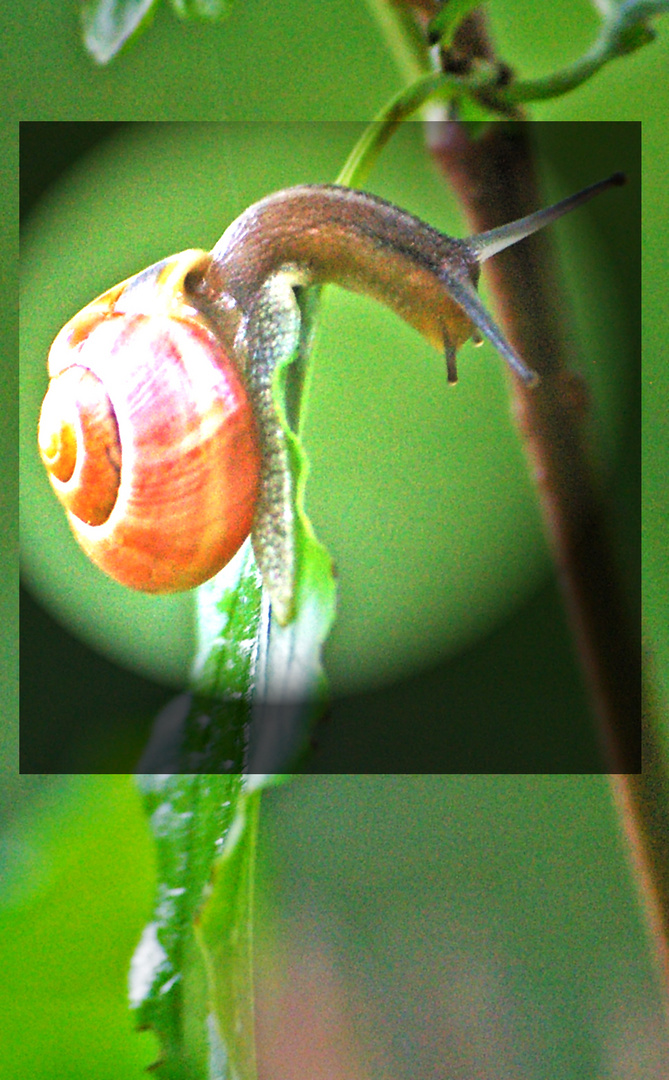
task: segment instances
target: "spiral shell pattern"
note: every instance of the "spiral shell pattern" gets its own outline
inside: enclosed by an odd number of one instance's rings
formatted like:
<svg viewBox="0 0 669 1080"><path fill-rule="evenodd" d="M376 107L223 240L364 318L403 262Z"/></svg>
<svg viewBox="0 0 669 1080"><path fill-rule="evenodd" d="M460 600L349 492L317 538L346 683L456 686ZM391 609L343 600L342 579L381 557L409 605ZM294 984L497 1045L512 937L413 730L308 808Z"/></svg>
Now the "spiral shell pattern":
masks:
<svg viewBox="0 0 669 1080"><path fill-rule="evenodd" d="M49 358L50 386L43 405L39 433L40 450L53 487L65 507L74 534L91 559L109 575L127 586L149 592L170 592L193 588L214 575L231 559L251 531L259 485L260 453L255 421L241 377L205 319L184 298L184 278L204 253L187 251L110 290L68 323L54 341Z"/></svg>

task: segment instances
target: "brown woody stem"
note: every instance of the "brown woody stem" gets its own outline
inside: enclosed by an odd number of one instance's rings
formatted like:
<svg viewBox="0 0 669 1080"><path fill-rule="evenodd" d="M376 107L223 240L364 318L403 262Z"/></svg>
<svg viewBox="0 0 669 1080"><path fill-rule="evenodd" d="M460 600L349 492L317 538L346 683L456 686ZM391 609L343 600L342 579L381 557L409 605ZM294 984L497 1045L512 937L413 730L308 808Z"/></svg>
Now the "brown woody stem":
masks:
<svg viewBox="0 0 669 1080"><path fill-rule="evenodd" d="M529 390L514 378L513 392L515 413L538 492L547 533L572 630L599 729L604 754L646 909L667 988L669 986L669 794L655 711L645 701L642 711L642 664L640 628L624 590L611 543L606 505L587 456L582 425L583 406L577 378L570 372L562 328L560 290L547 236L538 233L518 247L511 247L491 260L488 281L495 295L497 308L510 341L541 377L539 388ZM541 204L527 124L491 124L483 138L472 142L463 123L447 119L429 124L429 139L432 156L457 194L473 233L524 215ZM642 714L644 722L642 775L639 739Z"/></svg>
<svg viewBox="0 0 669 1080"><path fill-rule="evenodd" d="M514 409L541 503L547 532L595 710L600 723L608 770L616 774L638 771L641 704L641 647L639 629L628 611L610 544L605 506L586 453L577 378L569 371L562 330L560 291L547 237L536 234L518 247L508 249L491 260L488 281L496 296L497 308L512 343L540 375L540 387L528 390L514 380ZM431 152L459 197L474 232L485 231L498 222L522 216L541 203L526 125L492 124L484 138L472 142L458 121L432 124Z"/></svg>
<svg viewBox="0 0 669 1080"><path fill-rule="evenodd" d="M519 247L511 247L492 260L488 276L507 335L519 352L541 376L539 388L529 389L514 378L514 402L517 419L541 503L546 530L601 737L612 788L663 980L666 1007L669 1013L669 776L660 720L665 704L655 697L656 687L649 656L642 662L640 625L629 606L611 545L606 507L587 455L581 421L584 395L577 378L570 371L562 330L560 294L548 237L538 233ZM491 124L482 139L473 141L452 111L428 127L430 147L435 162L457 194L474 234L526 215L542 204L526 125ZM470 12L457 29L453 49L441 56L442 71L466 70L478 57L496 63L482 8ZM411 12L422 31L436 7L432 0L385 0L385 6ZM643 772L637 751L641 724Z"/></svg>

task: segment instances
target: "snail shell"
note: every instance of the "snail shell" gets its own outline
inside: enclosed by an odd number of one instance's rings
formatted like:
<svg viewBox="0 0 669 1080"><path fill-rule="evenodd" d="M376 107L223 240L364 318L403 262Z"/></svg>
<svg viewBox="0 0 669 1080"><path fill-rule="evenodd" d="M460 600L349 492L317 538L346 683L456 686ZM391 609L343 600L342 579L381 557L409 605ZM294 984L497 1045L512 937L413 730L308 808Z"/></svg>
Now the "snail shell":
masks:
<svg viewBox="0 0 669 1080"><path fill-rule="evenodd" d="M101 295L66 325L56 337L49 355L50 384L41 410L38 445L53 488L66 510L74 535L94 563L120 583L149 592L169 592L193 588L214 575L231 559L251 531L259 485L260 453L255 419L240 375L203 315L189 303L183 279L209 257L204 252L188 251L161 262Z"/></svg>

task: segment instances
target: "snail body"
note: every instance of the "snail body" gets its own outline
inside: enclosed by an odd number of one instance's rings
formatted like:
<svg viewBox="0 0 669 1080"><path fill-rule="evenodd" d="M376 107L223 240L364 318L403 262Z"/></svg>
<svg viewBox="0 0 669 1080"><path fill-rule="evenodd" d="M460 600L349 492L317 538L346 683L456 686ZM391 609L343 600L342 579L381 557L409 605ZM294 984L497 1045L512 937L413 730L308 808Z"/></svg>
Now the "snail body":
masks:
<svg viewBox="0 0 669 1080"><path fill-rule="evenodd" d="M456 381L456 350L471 336L488 338L520 379L531 385L537 379L488 314L476 292L481 262L624 179L618 174L527 218L465 240L452 239L392 204L366 193L330 185L307 185L274 193L248 209L229 227L211 252L188 251L160 262L103 294L70 321L56 337L49 356L50 385L42 409L38 444L54 490L65 506L74 534L94 562L122 584L153 593L192 588L219 572L251 532L258 563L280 623L291 619L296 556L293 547L293 496L285 429L278 419L273 393L274 371L297 354L302 327L296 289L332 282L369 295L392 309L445 354L449 381Z"/></svg>

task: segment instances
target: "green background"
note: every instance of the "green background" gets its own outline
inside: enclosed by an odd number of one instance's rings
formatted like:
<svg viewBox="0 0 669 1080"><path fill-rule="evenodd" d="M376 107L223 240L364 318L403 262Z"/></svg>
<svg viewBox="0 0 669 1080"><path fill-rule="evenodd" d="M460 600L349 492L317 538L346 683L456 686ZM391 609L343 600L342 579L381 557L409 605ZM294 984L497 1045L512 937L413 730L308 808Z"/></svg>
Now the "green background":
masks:
<svg viewBox="0 0 669 1080"><path fill-rule="evenodd" d="M263 809L262 891L259 968L264 982L302 958L304 969L331 974L342 1008L355 1015L369 1075L430 1076L443 1062L444 1048L476 1042L471 1031L484 1029L490 1057L473 1059L481 1076L607 1078L667 1075L668 1049L660 1027L658 995L604 777L464 777L309 777L265 798ZM151 907L151 852L131 781L124 777L19 780L16 770L14 580L3 594L5 757L3 860L3 1007L0 1021L1 1059L8 1077L139 1077L153 1055L150 1037L133 1035L125 1005L126 963ZM363 119L376 110L400 83L363 5L333 1L327 9L305 2L241 4L225 28L183 27L165 10L136 47L106 71L97 71L79 49L74 7L49 0L39 7L17 2L5 17L4 98L12 115L33 119ZM644 628L665 686L669 665L669 630L666 618L666 367L663 347L666 323L666 73L669 56L665 18L657 44L609 69L568 99L536 108L539 119L643 120L644 300ZM527 690L529 671L508 641L531 647L553 623L557 609L550 591L533 599L515 620L452 665L383 698L348 713L331 737L381 742L384 716L393 710L406 717L425 681L438 703L471 712L473 722L493 709L501 691ZM528 3L490 4L503 54L529 76L570 59L591 40L595 18L584 3ZM12 405L15 354L13 213L2 215L4 294L9 314L3 330L3 400ZM9 121L0 158L8 208L15 206L17 130ZM529 707L536 739L561 687L545 686ZM16 450L15 429L4 425L7 505L11 510ZM84 742L87 695L95 701L94 685L74 694ZM7 572L14 566L14 535L9 528L2 534ZM499 739L506 740L514 708L500 712ZM460 1075L476 1075L469 1059Z"/></svg>

